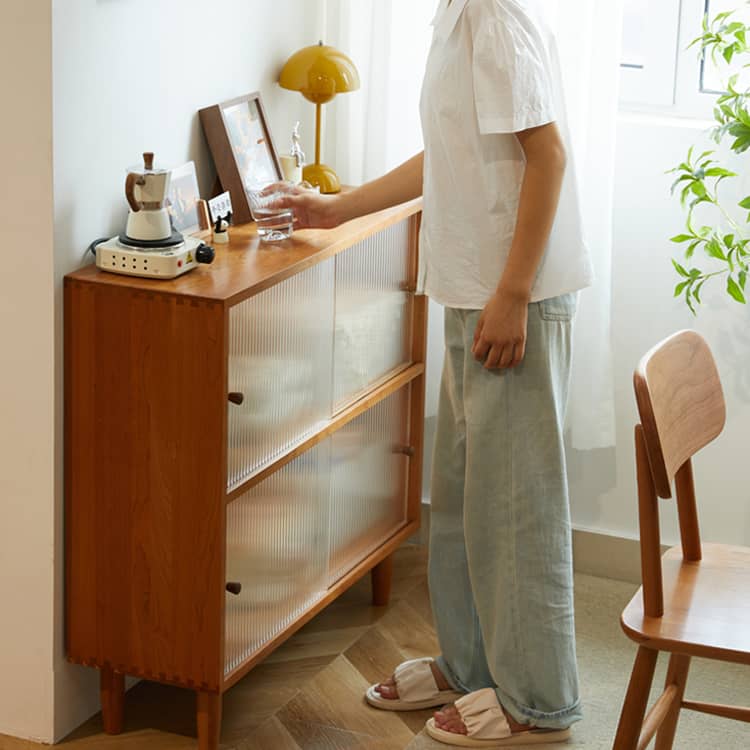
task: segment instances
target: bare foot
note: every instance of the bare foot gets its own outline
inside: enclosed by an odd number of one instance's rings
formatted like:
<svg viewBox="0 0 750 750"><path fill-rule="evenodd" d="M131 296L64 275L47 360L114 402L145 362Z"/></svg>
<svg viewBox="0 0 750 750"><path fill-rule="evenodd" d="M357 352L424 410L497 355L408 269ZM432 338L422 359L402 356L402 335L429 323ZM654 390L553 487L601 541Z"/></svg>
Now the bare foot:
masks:
<svg viewBox="0 0 750 750"><path fill-rule="evenodd" d="M398 692L394 676L391 676L390 678L376 686L375 690L382 698L390 700L395 700L399 698ZM451 687L435 662L431 662L430 666L436 683L439 690L450 690Z"/></svg>
<svg viewBox="0 0 750 750"><path fill-rule="evenodd" d="M435 723L438 728L445 731L465 735L468 733L466 726L462 720L458 710L454 704L449 704L434 714ZM534 728L527 724L521 724L517 722L503 709L505 715L510 727L512 733L527 731Z"/></svg>

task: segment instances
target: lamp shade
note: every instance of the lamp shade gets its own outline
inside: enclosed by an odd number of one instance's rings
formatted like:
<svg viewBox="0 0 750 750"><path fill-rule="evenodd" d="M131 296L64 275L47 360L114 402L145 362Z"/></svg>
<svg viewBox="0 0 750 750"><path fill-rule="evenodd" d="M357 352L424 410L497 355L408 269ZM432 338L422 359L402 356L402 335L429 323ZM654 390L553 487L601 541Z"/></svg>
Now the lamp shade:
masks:
<svg viewBox="0 0 750 750"><path fill-rule="evenodd" d="M361 85L356 67L350 58L333 47L321 43L301 49L290 57L281 71L279 83L283 88L300 92L308 100L317 104L323 104L333 99L337 94L357 90Z"/></svg>

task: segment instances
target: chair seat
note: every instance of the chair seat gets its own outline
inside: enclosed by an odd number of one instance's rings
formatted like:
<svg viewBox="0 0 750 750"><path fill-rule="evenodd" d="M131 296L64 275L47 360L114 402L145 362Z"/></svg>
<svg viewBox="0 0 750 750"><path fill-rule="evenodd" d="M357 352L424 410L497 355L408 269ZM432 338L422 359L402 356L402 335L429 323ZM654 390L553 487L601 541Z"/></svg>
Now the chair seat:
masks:
<svg viewBox="0 0 750 750"><path fill-rule="evenodd" d="M622 613L621 622L624 631L631 639L648 647L695 656L750 664L750 548L704 543L702 561L687 563L683 561L681 547L676 547L667 551L662 559L664 602L664 615L660 618L644 616L642 589L638 591Z"/></svg>

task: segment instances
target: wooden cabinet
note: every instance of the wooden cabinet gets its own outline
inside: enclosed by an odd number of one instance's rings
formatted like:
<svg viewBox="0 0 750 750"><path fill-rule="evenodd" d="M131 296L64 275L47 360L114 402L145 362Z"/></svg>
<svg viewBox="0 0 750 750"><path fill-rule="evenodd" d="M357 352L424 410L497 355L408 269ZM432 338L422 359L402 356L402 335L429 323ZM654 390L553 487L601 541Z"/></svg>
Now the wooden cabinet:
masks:
<svg viewBox="0 0 750 750"><path fill-rule="evenodd" d="M232 229L231 245L217 248L216 261L174 281L154 281L107 274L91 266L65 278L66 640L69 660L100 669L105 728L114 734L122 729L124 674L195 689L200 748L218 747L222 693L352 583L371 570L376 604L388 601L391 553L418 528L422 462L426 300L415 295L419 206L418 201L351 222L333 231L304 231L281 245L261 245L252 225Z"/></svg>

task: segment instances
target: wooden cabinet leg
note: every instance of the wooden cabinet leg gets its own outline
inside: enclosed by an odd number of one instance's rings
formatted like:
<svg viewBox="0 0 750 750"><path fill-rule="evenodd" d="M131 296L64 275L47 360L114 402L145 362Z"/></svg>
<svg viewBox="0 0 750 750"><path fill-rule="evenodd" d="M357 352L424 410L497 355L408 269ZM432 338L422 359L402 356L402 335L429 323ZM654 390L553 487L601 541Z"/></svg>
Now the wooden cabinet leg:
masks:
<svg viewBox="0 0 750 750"><path fill-rule="evenodd" d="M108 667L100 669L100 698L102 710L104 733L112 735L121 733L123 729L125 684L123 675Z"/></svg>
<svg viewBox="0 0 750 750"><path fill-rule="evenodd" d="M197 691L197 730L199 750L218 750L219 745L222 709L222 697L220 693Z"/></svg>
<svg viewBox="0 0 750 750"><path fill-rule="evenodd" d="M393 555L390 555L373 568L371 572L372 587L373 593L373 604L376 606L385 606L389 603L391 591L392 576L393 568Z"/></svg>

